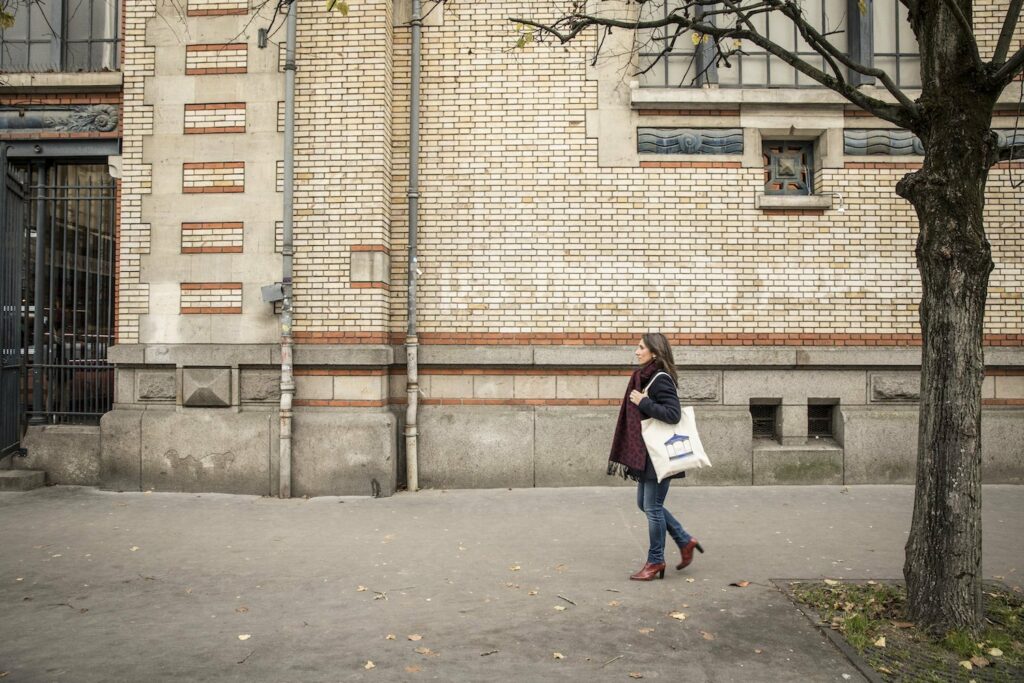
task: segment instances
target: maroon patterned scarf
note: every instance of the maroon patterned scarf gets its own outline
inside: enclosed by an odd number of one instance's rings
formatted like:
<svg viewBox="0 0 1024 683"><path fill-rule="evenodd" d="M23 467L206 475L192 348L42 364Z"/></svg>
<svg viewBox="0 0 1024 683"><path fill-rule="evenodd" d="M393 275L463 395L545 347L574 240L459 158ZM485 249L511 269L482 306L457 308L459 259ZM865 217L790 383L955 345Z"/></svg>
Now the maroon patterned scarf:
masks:
<svg viewBox="0 0 1024 683"><path fill-rule="evenodd" d="M641 422L643 416L638 407L628 399L633 390L642 391L658 371L657 363L651 362L634 371L627 387L618 418L610 453L607 474L637 479L645 470L647 453L646 446L643 440Z"/></svg>

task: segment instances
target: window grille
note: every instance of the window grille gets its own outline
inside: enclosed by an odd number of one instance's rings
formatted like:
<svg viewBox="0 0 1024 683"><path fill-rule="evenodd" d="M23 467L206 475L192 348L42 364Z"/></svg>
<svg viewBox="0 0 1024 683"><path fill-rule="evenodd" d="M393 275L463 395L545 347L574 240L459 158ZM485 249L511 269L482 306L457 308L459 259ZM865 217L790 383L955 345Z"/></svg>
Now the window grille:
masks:
<svg viewBox="0 0 1024 683"><path fill-rule="evenodd" d="M14 17L13 25L0 31L0 72L90 72L116 70L118 65L119 0L50 0L11 3L7 9Z"/></svg>
<svg viewBox="0 0 1024 683"><path fill-rule="evenodd" d="M808 435L811 437L833 437L833 417L834 405L808 405Z"/></svg>
<svg viewBox="0 0 1024 683"><path fill-rule="evenodd" d="M776 433L777 405L765 405L751 404L750 410L753 426L753 438L774 438Z"/></svg>

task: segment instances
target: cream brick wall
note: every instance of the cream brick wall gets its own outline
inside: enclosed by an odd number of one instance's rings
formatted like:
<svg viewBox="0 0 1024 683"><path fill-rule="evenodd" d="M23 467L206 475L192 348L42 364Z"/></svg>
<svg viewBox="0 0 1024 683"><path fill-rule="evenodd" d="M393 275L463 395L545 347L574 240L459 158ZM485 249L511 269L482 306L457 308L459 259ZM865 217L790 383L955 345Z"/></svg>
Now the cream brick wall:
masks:
<svg viewBox="0 0 1024 683"><path fill-rule="evenodd" d="M515 39L508 15L546 16L550 2L452 3L446 10L444 25L424 31L419 304L420 330L429 333L501 333L628 332L652 328L672 332L917 334L918 275L913 257L917 228L914 210L895 194L895 184L908 170L826 169L820 179L821 192L843 191L849 211L797 216L770 215L754 208L755 196L763 191L760 169L648 168L606 170L599 167L596 140L587 137L585 121L597 104L597 82L588 80L586 63L597 42L592 35L568 46L532 46L523 51L510 50ZM1008 192L1006 169L991 173L987 228L997 263L987 333L1022 333L1020 235L1017 222L1006 214L1019 211L1020 191ZM405 210L408 31L396 31L395 172L392 253L392 331L404 330L407 215Z"/></svg>
<svg viewBox="0 0 1024 683"><path fill-rule="evenodd" d="M186 133L244 132L246 121L246 110L245 103L227 103L223 104L208 104L186 105L184 115L184 129Z"/></svg>
<svg viewBox="0 0 1024 683"><path fill-rule="evenodd" d="M185 67L186 73L194 75L203 75L209 73L244 73L248 66L248 49L246 44L197 44L187 46L185 54Z"/></svg>
<svg viewBox="0 0 1024 683"><path fill-rule="evenodd" d="M246 13L249 8L249 0L188 0L187 5L187 13L192 16L212 15L234 13Z"/></svg>

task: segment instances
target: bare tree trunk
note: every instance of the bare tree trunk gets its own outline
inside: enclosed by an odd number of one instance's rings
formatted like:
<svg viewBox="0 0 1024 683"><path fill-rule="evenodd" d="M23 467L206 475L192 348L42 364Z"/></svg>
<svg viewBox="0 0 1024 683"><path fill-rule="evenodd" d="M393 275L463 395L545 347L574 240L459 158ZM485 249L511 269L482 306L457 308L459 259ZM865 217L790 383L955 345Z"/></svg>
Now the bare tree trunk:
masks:
<svg viewBox="0 0 1024 683"><path fill-rule="evenodd" d="M923 339L918 454L914 510L904 569L907 583L909 618L924 628L938 632L958 628L976 629L982 618L981 585L982 530L981 521L981 388L984 376L983 325L988 282L993 263L983 224L984 191L995 143L989 128L992 108L974 93L971 102L945 103L946 111L932 113L929 130L925 132L926 157L923 168L901 180L896 191L914 205L921 225L916 252L923 288L919 314Z"/></svg>

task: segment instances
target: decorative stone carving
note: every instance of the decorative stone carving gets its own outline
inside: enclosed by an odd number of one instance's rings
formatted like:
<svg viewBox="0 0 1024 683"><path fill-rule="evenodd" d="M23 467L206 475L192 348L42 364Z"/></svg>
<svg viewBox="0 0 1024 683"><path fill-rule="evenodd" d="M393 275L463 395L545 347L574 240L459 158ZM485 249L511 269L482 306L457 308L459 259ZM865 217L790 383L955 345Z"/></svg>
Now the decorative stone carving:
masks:
<svg viewBox="0 0 1024 683"><path fill-rule="evenodd" d="M920 376L916 373L892 373L890 374L872 374L871 379L871 402L917 402L920 397Z"/></svg>
<svg viewBox="0 0 1024 683"><path fill-rule="evenodd" d="M176 397L175 374L173 370L151 371L139 370L135 373L137 378L136 389L136 395L140 401L151 400L172 400Z"/></svg>
<svg viewBox="0 0 1024 683"><path fill-rule="evenodd" d="M737 128L722 129L649 128L637 128L638 152L642 154L673 154L696 155L721 154L743 154L743 131Z"/></svg>
<svg viewBox="0 0 1024 683"><path fill-rule="evenodd" d="M887 156L924 155L923 143L910 131L898 129L846 129L844 133L844 154L849 155L880 155ZM1004 149L1013 144L1024 144L1024 132L1016 132L1012 130L996 130L998 148Z"/></svg>
<svg viewBox="0 0 1024 683"><path fill-rule="evenodd" d="M45 120L49 126L61 132L108 132L116 129L118 122L118 113L116 107L109 105L87 105L72 108L71 112L62 117L49 117Z"/></svg>
<svg viewBox="0 0 1024 683"><path fill-rule="evenodd" d="M257 371L243 371L240 378L240 392L242 401L277 401L280 396L280 373Z"/></svg>
<svg viewBox="0 0 1024 683"><path fill-rule="evenodd" d="M231 370L227 368L186 368L183 372L183 405L187 407L226 407L231 405Z"/></svg>

